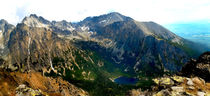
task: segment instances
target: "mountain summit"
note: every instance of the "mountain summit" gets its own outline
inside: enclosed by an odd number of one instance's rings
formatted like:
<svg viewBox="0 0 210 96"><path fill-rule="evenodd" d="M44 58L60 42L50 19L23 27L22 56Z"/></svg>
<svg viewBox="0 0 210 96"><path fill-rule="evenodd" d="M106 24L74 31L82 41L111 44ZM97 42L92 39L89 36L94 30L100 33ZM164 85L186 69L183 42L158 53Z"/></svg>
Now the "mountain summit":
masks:
<svg viewBox="0 0 210 96"><path fill-rule="evenodd" d="M93 26L97 25L98 26L105 26L115 22L121 21L125 21L132 20L132 18L125 16L117 12L113 12L108 14L98 16L90 17L85 18L83 21L79 22L79 24L84 25L84 24L86 25Z"/></svg>
<svg viewBox="0 0 210 96"><path fill-rule="evenodd" d="M40 16L35 15L37 14L32 14L28 17L25 17L22 22L23 23L31 27L48 27L50 23L49 21Z"/></svg>
<svg viewBox="0 0 210 96"><path fill-rule="evenodd" d="M6 20L2 19L0 21L0 56L3 56L4 54L8 54L8 47L7 49L8 39L9 41L11 31L15 28L14 27L13 25L8 23ZM4 59L8 58L9 57L5 57Z"/></svg>

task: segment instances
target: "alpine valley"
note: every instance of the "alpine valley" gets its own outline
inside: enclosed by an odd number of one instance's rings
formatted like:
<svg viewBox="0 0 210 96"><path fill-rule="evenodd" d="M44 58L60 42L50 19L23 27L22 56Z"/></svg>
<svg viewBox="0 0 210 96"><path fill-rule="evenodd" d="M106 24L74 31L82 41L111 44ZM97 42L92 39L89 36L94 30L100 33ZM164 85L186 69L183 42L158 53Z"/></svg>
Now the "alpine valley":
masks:
<svg viewBox="0 0 210 96"><path fill-rule="evenodd" d="M190 77L184 70L190 70L186 67L182 68L190 60L190 58L196 58L208 48L200 44L192 42L178 36L155 22L140 22L116 12L93 17L88 17L82 21L74 23L64 21L49 21L43 17L32 14L29 16L24 18L21 23L19 23L15 26L9 23L5 20L0 20L0 96L72 96L122 96L129 95L130 90L134 89L149 90L155 85L154 78L165 76L171 76L180 72L183 72L182 76L186 76ZM119 84L121 81L115 82L120 77L130 78L135 80L135 83L129 84ZM205 66L210 69L209 63ZM156 95L159 96L168 96L166 95ZM184 72L188 75L183 75ZM204 76L203 79L208 78ZM176 96L182 96L180 95L173 95Z"/></svg>

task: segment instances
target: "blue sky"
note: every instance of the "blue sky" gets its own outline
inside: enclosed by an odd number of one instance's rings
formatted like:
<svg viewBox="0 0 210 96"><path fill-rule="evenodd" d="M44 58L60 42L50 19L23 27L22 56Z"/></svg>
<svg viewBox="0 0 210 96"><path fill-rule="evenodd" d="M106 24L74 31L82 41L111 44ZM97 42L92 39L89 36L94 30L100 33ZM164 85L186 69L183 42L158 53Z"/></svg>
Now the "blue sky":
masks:
<svg viewBox="0 0 210 96"><path fill-rule="evenodd" d="M45 18L49 20L54 20L59 21L64 19L73 22L82 20L88 16L95 16L103 14L110 12L119 12L124 15L129 16L139 21L153 21L163 25L165 24L169 24L177 22L188 22L202 20L206 21L210 20L210 0L0 0L0 19L5 19L12 24L16 24L22 20L26 16L30 14L36 14Z"/></svg>

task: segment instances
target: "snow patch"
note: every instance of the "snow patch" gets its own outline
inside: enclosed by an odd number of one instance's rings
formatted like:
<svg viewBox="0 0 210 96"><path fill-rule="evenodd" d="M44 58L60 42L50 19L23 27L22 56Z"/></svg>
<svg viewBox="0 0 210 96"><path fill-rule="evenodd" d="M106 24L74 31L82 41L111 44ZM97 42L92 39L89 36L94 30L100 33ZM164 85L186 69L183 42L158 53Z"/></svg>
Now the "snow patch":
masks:
<svg viewBox="0 0 210 96"><path fill-rule="evenodd" d="M89 30L89 27L85 26L83 26L79 28L83 31L85 31Z"/></svg>
<svg viewBox="0 0 210 96"><path fill-rule="evenodd" d="M72 31L76 29L72 27L68 27L67 30Z"/></svg>
<svg viewBox="0 0 210 96"><path fill-rule="evenodd" d="M4 38L3 37L3 33L1 29L0 31L0 39Z"/></svg>
<svg viewBox="0 0 210 96"><path fill-rule="evenodd" d="M29 31L28 33L27 33L29 38L28 43L28 60L27 61L29 70L30 72L30 50L31 38Z"/></svg>
<svg viewBox="0 0 210 96"><path fill-rule="evenodd" d="M51 68L54 72L55 70L52 63L51 57L49 58L50 60L50 62Z"/></svg>
<svg viewBox="0 0 210 96"><path fill-rule="evenodd" d="M4 49L4 43L3 36L3 32L4 31L0 30L0 49Z"/></svg>
<svg viewBox="0 0 210 96"><path fill-rule="evenodd" d="M55 69L54 69L51 57L51 53L50 55L52 46L53 43L51 43L50 47L48 49L49 53L48 56L50 65L52 70L55 72Z"/></svg>
<svg viewBox="0 0 210 96"><path fill-rule="evenodd" d="M108 20L103 20L98 23L106 23L107 21Z"/></svg>
<svg viewBox="0 0 210 96"><path fill-rule="evenodd" d="M30 56L30 48L31 38L29 36L28 47L28 53Z"/></svg>
<svg viewBox="0 0 210 96"><path fill-rule="evenodd" d="M128 67L123 71L128 72Z"/></svg>
<svg viewBox="0 0 210 96"><path fill-rule="evenodd" d="M89 31L88 34L93 34L93 32L91 31Z"/></svg>
<svg viewBox="0 0 210 96"><path fill-rule="evenodd" d="M180 44L182 44L181 40L179 38L175 38L171 40L173 41L172 42Z"/></svg>

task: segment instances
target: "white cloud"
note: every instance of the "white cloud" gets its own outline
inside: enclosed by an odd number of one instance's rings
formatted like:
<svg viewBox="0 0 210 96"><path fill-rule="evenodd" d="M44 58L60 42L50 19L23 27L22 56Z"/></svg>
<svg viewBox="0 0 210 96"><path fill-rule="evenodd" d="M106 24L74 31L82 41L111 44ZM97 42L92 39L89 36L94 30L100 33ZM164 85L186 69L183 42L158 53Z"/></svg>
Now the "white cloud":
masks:
<svg viewBox="0 0 210 96"><path fill-rule="evenodd" d="M210 0L102 0L47 0L0 0L0 13L1 11L0 18L5 19L9 22L14 24L21 21L24 17L34 13L43 17L50 20L62 20L64 19L68 21L79 21L83 19L88 16L95 16L113 11L119 12L124 15L129 16L139 21L154 21L161 24L164 24L176 22L184 22L196 20L206 19L210 19L210 15L209 11L210 7Z"/></svg>

